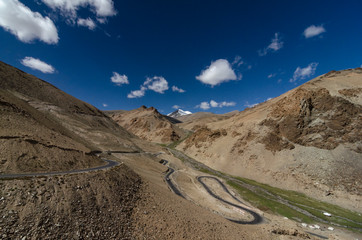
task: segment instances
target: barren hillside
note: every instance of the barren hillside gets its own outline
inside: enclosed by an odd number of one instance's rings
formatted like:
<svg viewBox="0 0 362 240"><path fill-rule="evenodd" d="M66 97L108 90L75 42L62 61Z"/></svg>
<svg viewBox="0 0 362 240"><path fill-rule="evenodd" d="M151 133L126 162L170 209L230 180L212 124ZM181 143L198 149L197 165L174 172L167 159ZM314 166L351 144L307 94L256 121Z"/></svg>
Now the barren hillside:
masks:
<svg viewBox="0 0 362 240"><path fill-rule="evenodd" d="M196 127L194 134L177 147L198 160L216 169L235 175L246 177L272 185L300 191L327 201L337 203L352 209L360 209L362 202L361 190L362 162L362 68L341 71L334 71L318 77L303 85L280 96L239 113L230 118L218 121L213 120L209 122L193 123Z"/></svg>
<svg viewBox="0 0 362 240"><path fill-rule="evenodd" d="M16 101L17 105L20 110L10 110L17 112L28 111L32 112L31 116L37 121L44 118L53 124L53 127L49 127L50 123L40 122L54 131L60 131L61 134L85 145L88 149L95 150L101 149L106 150L116 148L119 150L133 150L137 148L130 140L131 135L126 131L120 127L100 111L93 106L78 99L58 89L52 85L20 70L10 66L0 61L0 88L3 96L8 96L7 99L11 102L2 104L3 107L12 105L12 101ZM22 120L22 124L26 125L28 121ZM36 132L43 133L40 130ZM18 113L17 117L21 116Z"/></svg>
<svg viewBox="0 0 362 240"><path fill-rule="evenodd" d="M178 121L169 117L165 116L161 114L153 107L147 108L144 106L140 107L140 108L129 111L111 111L108 113L110 117L120 125L132 133L136 135L142 139L153 142L162 143L169 143L177 141L186 136L186 131L174 125Z"/></svg>
<svg viewBox="0 0 362 240"><path fill-rule="evenodd" d="M232 112L224 114L216 114L208 112L198 112L188 115L182 116L177 119L183 122L177 125L184 129L193 130L202 125L213 122L224 120L229 118L238 113L238 111L232 111Z"/></svg>

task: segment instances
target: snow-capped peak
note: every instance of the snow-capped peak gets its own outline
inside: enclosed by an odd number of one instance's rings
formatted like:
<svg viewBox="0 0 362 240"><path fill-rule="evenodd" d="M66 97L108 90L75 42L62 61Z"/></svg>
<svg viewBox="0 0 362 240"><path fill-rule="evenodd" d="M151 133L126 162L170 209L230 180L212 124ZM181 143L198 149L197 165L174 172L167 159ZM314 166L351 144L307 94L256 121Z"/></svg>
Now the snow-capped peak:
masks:
<svg viewBox="0 0 362 240"><path fill-rule="evenodd" d="M177 110L168 114L167 115L167 116L175 118L186 115L192 114L193 113L189 111L185 111L181 109L177 109Z"/></svg>

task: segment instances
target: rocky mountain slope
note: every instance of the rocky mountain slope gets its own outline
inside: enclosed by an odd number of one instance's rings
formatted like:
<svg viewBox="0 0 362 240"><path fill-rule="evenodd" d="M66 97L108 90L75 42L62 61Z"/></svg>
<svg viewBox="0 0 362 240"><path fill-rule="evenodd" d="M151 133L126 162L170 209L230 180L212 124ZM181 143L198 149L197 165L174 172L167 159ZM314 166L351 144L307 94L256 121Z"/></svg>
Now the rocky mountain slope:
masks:
<svg viewBox="0 0 362 240"><path fill-rule="evenodd" d="M13 129L2 128L1 131L14 132L16 128L18 132L18 137L23 137L31 131L33 136L28 137L40 143L39 144L34 142L33 146L48 145L57 145L60 141L49 140L54 136L50 132L54 131L83 145L87 150L81 150L81 152L86 152L92 150L108 150L115 148L122 150L133 150L138 148L130 140L131 135L100 111L91 105L79 100L60 90L50 84L22 71L0 62L0 89L3 91L1 95L4 100L1 106L8 111L13 112L14 118L18 118L17 120L11 119L5 119L9 117L2 113L4 124L11 124ZM37 124L32 125L31 119L47 128L49 134L42 130L36 128ZM35 140L37 134L43 135L43 141ZM29 123L29 131L22 133L22 129L27 127ZM5 132L1 134L5 137ZM41 122L40 119L46 119Z"/></svg>
<svg viewBox="0 0 362 240"><path fill-rule="evenodd" d="M238 113L238 111L234 111L224 114L216 114L209 112L197 112L189 115L185 115L178 118L182 123L181 123L177 125L181 127L182 128L190 130L194 130L200 126L204 124L227 119L234 115Z"/></svg>
<svg viewBox="0 0 362 240"><path fill-rule="evenodd" d="M175 123L179 123L180 121L170 117L162 115L153 107L147 108L144 106L140 107L140 108L129 111L121 111L119 112L111 111L108 113L111 118L121 126L142 139L153 142L162 143L170 143L181 139L187 135L186 131L176 126L175 127Z"/></svg>
<svg viewBox="0 0 362 240"><path fill-rule="evenodd" d="M79 174L45 177L2 179L3 174L13 174L44 172L64 171L84 169L104 165L104 161L94 154L95 150L111 150L132 151L140 149L132 142L134 137L93 106L77 99L67 94L48 83L0 61L0 214L2 218L0 222L1 239L55 239L108 238L115 238L119 239L130 238L133 231L131 217L138 198L141 181L140 177L125 165L121 165L110 170Z"/></svg>
<svg viewBox="0 0 362 240"><path fill-rule="evenodd" d="M289 189L301 191L327 201L337 203L357 210L362 202L361 189L362 173L362 68L341 71L333 71L316 78L307 83L280 96L239 113L229 118L217 120L193 122L194 134L177 147L198 160L216 169L232 174L250 178L262 182Z"/></svg>

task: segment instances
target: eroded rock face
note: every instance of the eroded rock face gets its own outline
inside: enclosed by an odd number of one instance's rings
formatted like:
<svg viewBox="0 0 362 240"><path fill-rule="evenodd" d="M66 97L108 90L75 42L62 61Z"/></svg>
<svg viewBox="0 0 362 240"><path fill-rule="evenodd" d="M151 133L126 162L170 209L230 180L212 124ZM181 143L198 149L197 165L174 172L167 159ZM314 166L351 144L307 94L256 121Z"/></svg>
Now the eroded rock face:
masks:
<svg viewBox="0 0 362 240"><path fill-rule="evenodd" d="M214 141L222 136L226 136L228 132L224 129L212 130L205 126L197 126L193 135L187 139L186 138L185 144L186 144L184 148L185 149L193 145L194 145L198 148L200 148L202 143L210 143Z"/></svg>
<svg viewBox="0 0 362 240"><path fill-rule="evenodd" d="M324 88L313 90L300 88L293 94L282 99L274 106L268 119L264 120L261 124L271 128L270 132L262 141L271 151L279 151L283 149L290 149L292 143L307 146L312 146L323 149L333 149L342 143L355 143L361 140L358 129L362 129L362 123L361 118L362 106L354 104L343 98L335 96L331 96L328 90ZM362 151L361 146L356 146L353 150L358 152Z"/></svg>

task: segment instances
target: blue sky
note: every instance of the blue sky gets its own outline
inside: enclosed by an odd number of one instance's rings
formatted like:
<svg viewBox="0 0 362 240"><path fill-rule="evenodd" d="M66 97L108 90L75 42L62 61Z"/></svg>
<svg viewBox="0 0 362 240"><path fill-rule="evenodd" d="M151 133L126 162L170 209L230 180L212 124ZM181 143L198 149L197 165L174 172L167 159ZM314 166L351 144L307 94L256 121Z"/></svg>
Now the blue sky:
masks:
<svg viewBox="0 0 362 240"><path fill-rule="evenodd" d="M68 93L103 110L125 109L130 110L144 105L155 107L165 114L173 111L176 106L193 112L204 111L223 113L244 108L279 95L329 71L360 67L362 63L362 2L358 0L352 1L247 1L160 0L148 1L133 0L123 1L101 0L0 0L0 60L47 81Z"/></svg>

